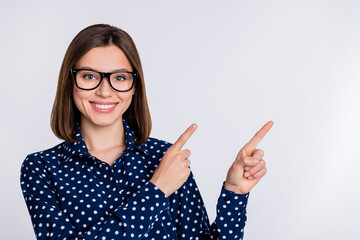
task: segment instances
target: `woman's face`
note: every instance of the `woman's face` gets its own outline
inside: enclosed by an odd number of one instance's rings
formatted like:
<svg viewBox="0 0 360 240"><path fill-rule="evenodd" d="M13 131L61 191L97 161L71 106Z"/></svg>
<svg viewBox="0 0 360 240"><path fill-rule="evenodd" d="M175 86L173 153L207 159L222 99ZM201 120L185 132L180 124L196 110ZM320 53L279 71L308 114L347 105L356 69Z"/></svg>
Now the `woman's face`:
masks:
<svg viewBox="0 0 360 240"><path fill-rule="evenodd" d="M83 90L76 87L75 82L73 86L73 97L75 104L81 115L81 121L86 121L91 124L98 126L107 126L116 123L122 124L122 116L131 103L132 96L136 90L134 88L127 92L118 92L111 88L106 78L104 78L101 83L96 89L90 90ZM108 46L100 47L96 47L87 52L76 64L75 68L90 68L102 72L112 72L122 68L132 72L132 68L127 58L121 49L113 44Z"/></svg>

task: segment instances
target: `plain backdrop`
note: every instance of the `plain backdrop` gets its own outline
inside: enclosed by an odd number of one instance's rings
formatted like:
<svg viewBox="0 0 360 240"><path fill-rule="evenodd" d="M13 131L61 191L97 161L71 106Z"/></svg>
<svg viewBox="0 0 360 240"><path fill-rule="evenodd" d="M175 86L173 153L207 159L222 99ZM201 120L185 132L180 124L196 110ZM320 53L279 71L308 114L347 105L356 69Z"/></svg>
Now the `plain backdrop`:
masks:
<svg viewBox="0 0 360 240"><path fill-rule="evenodd" d="M342 0L334 1L302 0L176 1L34 1L1 1L0 30L1 121L0 216L0 239L35 239L31 221L20 189L20 167L27 154L49 148L60 142L52 133L49 123L61 63L69 43L80 30L95 23L107 23L122 28L130 34L136 43L143 65L148 100L153 122L152 137L174 142L191 123L197 123L199 127L184 147L191 150L192 169L207 209L211 222L215 219L217 199L228 169L239 151L258 129L269 120L274 120L274 126L257 147L264 149L268 172L250 193L245 240L270 239L292 240L309 239L360 239L360 199L360 141L360 1Z"/></svg>

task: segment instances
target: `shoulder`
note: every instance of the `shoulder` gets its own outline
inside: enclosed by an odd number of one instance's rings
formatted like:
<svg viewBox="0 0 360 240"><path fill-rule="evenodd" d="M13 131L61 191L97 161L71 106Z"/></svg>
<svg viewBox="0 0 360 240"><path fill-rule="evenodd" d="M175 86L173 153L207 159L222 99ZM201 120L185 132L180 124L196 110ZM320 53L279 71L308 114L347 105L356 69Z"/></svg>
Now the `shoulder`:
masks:
<svg viewBox="0 0 360 240"><path fill-rule="evenodd" d="M51 167L54 165L57 165L60 159L64 154L64 150L66 150L66 143L65 141L63 142L58 144L50 148L28 154L23 161L21 168L21 171L23 171L31 169L37 169L35 170Z"/></svg>
<svg viewBox="0 0 360 240"><path fill-rule="evenodd" d="M146 150L148 154L153 155L159 155L159 154L163 155L173 144L170 142L153 137L149 137L147 141L144 145Z"/></svg>
<svg viewBox="0 0 360 240"><path fill-rule="evenodd" d="M173 143L153 137L149 137L147 141L147 144L150 146L164 148L169 148L172 144L173 146Z"/></svg>

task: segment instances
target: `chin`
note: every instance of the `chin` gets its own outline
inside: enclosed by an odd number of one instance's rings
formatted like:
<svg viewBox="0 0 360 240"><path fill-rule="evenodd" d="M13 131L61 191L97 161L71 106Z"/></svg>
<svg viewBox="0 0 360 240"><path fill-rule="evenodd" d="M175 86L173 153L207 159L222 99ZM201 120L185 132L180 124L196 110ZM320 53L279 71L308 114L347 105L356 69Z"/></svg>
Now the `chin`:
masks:
<svg viewBox="0 0 360 240"><path fill-rule="evenodd" d="M119 122L120 121L122 121L122 116L121 111L114 111L110 113L96 113L98 112L93 113L91 108L90 111L84 111L88 114L85 115L85 114L82 115L85 121L89 123L91 125L99 127L103 127L110 126Z"/></svg>
<svg viewBox="0 0 360 240"><path fill-rule="evenodd" d="M98 126L103 126L103 127L112 125L118 121L114 119L98 119L94 121L91 122L94 124Z"/></svg>
<svg viewBox="0 0 360 240"><path fill-rule="evenodd" d="M96 117L92 116L92 117L87 118L87 121L92 125L98 126L99 127L103 127L112 125L116 123L120 119L121 121L121 116L117 118L108 116Z"/></svg>

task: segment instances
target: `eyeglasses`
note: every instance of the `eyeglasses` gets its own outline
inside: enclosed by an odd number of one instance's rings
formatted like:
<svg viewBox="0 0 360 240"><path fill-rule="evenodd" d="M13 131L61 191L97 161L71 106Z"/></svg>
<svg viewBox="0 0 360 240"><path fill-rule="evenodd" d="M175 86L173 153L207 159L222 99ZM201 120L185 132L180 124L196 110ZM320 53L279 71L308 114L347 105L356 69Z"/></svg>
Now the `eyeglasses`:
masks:
<svg viewBox="0 0 360 240"><path fill-rule="evenodd" d="M79 89L86 90L92 90L98 87L101 83L104 77L106 77L111 87L115 90L119 92L125 92L129 91L133 88L135 80L139 75L135 72L131 72L124 70L112 72L101 72L90 69L84 69L71 69L71 73L74 77L75 84Z"/></svg>

